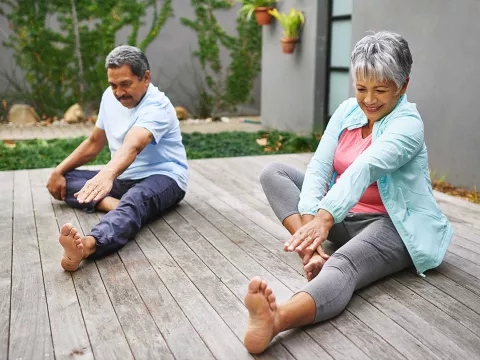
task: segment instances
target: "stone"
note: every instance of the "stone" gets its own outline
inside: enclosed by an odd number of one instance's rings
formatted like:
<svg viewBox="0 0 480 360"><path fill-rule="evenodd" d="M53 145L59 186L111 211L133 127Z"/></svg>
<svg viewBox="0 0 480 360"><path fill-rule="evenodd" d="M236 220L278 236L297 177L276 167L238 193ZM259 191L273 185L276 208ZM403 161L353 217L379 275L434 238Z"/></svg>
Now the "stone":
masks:
<svg viewBox="0 0 480 360"><path fill-rule="evenodd" d="M82 108L79 104L74 104L65 112L64 117L64 121L70 124L80 122L85 120L85 114Z"/></svg>
<svg viewBox="0 0 480 360"><path fill-rule="evenodd" d="M177 119L180 120L187 120L189 117L188 111L183 107L177 106L176 105L175 110L177 114Z"/></svg>
<svg viewBox="0 0 480 360"><path fill-rule="evenodd" d="M36 112L34 108L28 105L18 104L14 104L10 109L8 113L7 119L10 124L17 126L31 126L35 125L40 122L40 118Z"/></svg>

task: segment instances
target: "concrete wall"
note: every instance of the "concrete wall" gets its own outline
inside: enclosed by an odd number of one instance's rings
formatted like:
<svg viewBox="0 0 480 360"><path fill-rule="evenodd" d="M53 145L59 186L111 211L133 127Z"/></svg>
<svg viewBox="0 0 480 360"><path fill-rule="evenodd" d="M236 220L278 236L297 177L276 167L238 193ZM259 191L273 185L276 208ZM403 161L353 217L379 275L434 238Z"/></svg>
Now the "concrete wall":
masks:
<svg viewBox="0 0 480 360"><path fill-rule="evenodd" d="M278 11L287 12L292 7L304 11L306 20L301 39L293 54L283 54L281 49L280 40L283 30L280 24L274 20L271 25L263 27L263 48L262 69L261 110L262 122L267 126L281 130L292 130L298 132L311 132L314 128L321 129L323 125L325 89L328 7L328 0L285 0L278 3Z"/></svg>
<svg viewBox="0 0 480 360"><path fill-rule="evenodd" d="M436 171L438 177L445 176L447 181L459 186L480 187L480 115L478 111L479 95L478 88L480 81L479 69L480 47L478 39L480 32L480 0L371 0L367 1L355 0L353 12L353 44L363 37L368 30L391 30L402 34L409 43L413 57L413 66L409 88L407 94L409 101L415 102L425 123L426 142L429 150L429 164L431 169Z"/></svg>
<svg viewBox="0 0 480 360"><path fill-rule="evenodd" d="M153 83L165 91L175 105L190 107L196 95L197 83L203 80L204 76L196 60L192 58L191 52L197 48L197 40L196 33L191 29L186 27L180 23L180 17L195 19L195 15L189 0L173 1L175 17L170 18L157 37L147 49L146 53L151 66ZM11 71L15 66L12 58L13 52L8 48L3 47L1 43L8 38L10 31L7 20L0 16L0 69ZM236 34L236 25L235 21L241 4L237 4L234 9L216 12L217 19L227 32L231 34ZM260 76L259 76L252 94L254 102L239 107L239 113L246 114L260 114ZM125 43L130 31L129 27L118 32L117 45ZM146 25L140 30L139 39L143 39L151 23L151 14L146 20ZM221 54L222 61L225 69L230 62L229 53L224 50ZM7 82L0 78L0 95L8 86ZM51 23L52 28L58 28L55 23ZM164 1L158 1L158 7L162 5ZM22 75L18 76L22 82Z"/></svg>

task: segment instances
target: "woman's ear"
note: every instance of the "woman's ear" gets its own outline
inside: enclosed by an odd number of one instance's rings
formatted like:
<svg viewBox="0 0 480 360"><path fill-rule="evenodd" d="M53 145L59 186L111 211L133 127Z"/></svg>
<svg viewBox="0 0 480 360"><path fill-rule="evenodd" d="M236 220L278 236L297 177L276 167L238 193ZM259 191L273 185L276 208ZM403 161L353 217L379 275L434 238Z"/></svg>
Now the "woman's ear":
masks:
<svg viewBox="0 0 480 360"><path fill-rule="evenodd" d="M404 83L400 92L401 95L404 95L405 94L408 87L409 82L410 78L410 76L408 76L405 81L405 83Z"/></svg>

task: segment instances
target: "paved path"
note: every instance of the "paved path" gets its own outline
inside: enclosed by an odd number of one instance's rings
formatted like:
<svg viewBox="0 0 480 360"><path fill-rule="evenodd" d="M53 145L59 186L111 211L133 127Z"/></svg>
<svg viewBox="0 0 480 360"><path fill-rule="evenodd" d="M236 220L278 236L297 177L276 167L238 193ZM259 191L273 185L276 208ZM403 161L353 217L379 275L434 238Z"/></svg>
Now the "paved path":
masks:
<svg viewBox="0 0 480 360"><path fill-rule="evenodd" d="M88 136L91 132L94 126L92 123L70 124L58 123L58 125L45 126L15 127L5 124L0 124L0 140L23 140L39 138L42 139L67 138L72 138L82 136ZM249 117L231 118L229 123L218 121L207 123L203 121L197 123L186 121L180 121L181 132L188 133L196 132L207 133L214 133L230 131L236 131L255 132L263 129L262 125L253 123L247 123L243 121L245 119L259 121L259 117L253 116Z"/></svg>
<svg viewBox="0 0 480 360"><path fill-rule="evenodd" d="M243 347L242 340L247 324L247 311L242 302L250 278L258 274L267 279L281 303L306 284L299 258L295 254L282 252L282 243L289 235L275 217L261 189L258 177L263 166L270 161L280 161L304 169L312 154L297 154L190 161L190 185L186 198L175 210L152 223L117 253L95 262L87 261L73 274L63 271L58 263L63 252L57 241L59 226L70 221L85 234L102 214L88 214L68 208L65 204L51 199L45 187L48 170L0 172L0 254L0 359L22 359L253 359ZM479 359L480 349L480 207L436 192L440 205L455 226L456 234L444 262L423 279L408 271L378 282L356 293L345 312L333 320L287 333L275 341L261 359Z"/></svg>

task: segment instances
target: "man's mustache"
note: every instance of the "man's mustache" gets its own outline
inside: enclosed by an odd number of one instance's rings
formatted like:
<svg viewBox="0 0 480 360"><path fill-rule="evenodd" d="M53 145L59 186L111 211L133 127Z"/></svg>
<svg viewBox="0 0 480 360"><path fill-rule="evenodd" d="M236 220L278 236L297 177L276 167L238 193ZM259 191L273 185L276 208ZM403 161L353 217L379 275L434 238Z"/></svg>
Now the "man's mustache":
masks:
<svg viewBox="0 0 480 360"><path fill-rule="evenodd" d="M133 97L129 96L123 96L119 97L116 97L118 101L131 99Z"/></svg>

